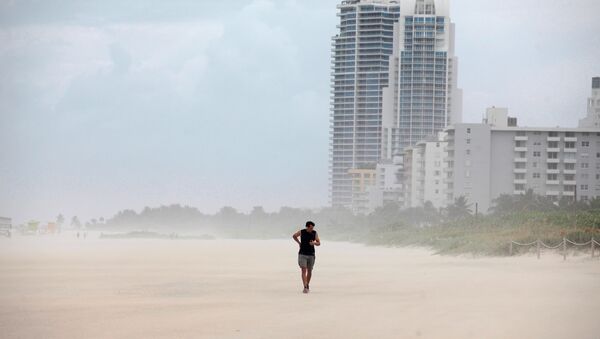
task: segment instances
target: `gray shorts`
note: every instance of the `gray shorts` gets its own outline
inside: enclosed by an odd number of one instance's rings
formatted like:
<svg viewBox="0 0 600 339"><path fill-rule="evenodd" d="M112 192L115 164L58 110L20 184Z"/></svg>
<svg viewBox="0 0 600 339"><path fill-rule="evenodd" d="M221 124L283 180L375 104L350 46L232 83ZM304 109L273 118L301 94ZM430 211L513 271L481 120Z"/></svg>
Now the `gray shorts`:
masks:
<svg viewBox="0 0 600 339"><path fill-rule="evenodd" d="M312 270L314 266L315 260L315 256L308 255L298 254L298 263L300 267L307 268Z"/></svg>

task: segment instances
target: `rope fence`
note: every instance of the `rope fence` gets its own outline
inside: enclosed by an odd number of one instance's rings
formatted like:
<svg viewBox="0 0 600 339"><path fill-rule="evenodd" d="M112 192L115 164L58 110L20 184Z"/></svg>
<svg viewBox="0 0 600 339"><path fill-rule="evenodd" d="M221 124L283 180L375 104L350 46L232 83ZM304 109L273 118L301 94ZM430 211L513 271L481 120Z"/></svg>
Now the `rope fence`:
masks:
<svg viewBox="0 0 600 339"><path fill-rule="evenodd" d="M591 246L591 257L594 258L595 256L595 247L598 246L600 247L600 243L593 238L589 241L584 243L578 243L565 238L564 237L562 241L555 245L550 245L545 243L539 239L528 243L522 243L514 241L510 241L509 252L511 257L514 252L514 246L528 247L532 246L536 246L537 258L540 259L541 252L541 248L552 249L557 249L562 247L563 260L566 260L567 252L567 243L576 246Z"/></svg>

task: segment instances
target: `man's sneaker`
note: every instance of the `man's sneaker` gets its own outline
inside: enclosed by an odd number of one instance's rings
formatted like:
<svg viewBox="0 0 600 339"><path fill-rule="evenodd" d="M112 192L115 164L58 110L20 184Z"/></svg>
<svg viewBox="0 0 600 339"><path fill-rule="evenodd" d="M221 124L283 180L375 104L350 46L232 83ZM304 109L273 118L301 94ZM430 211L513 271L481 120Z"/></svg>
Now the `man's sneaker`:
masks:
<svg viewBox="0 0 600 339"><path fill-rule="evenodd" d="M309 292L308 288L305 287L303 290L303 294L304 292L305 294Z"/></svg>

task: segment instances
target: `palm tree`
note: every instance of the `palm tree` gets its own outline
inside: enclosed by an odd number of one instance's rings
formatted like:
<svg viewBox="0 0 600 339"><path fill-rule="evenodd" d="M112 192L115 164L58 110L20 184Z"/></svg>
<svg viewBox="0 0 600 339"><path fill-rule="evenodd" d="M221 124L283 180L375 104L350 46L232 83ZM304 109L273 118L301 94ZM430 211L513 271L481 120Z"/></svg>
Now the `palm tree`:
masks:
<svg viewBox="0 0 600 339"><path fill-rule="evenodd" d="M493 200L493 205L490 209L491 213L502 215L507 214L513 212L516 206L516 200L514 196L510 194L502 194Z"/></svg>
<svg viewBox="0 0 600 339"><path fill-rule="evenodd" d="M453 204L447 206L446 210L449 217L453 219L463 218L468 216L472 214L471 206L468 202L467 198L464 196L460 196L454 200Z"/></svg>

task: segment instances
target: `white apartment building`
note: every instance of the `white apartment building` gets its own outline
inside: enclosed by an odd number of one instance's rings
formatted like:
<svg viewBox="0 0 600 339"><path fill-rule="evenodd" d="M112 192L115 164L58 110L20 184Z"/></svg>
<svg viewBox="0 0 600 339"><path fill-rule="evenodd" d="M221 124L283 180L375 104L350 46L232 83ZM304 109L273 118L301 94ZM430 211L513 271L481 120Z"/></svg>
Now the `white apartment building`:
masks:
<svg viewBox="0 0 600 339"><path fill-rule="evenodd" d="M444 134L440 133L438 137L422 141L413 146L405 148L403 155L404 165L404 175L403 179L404 185L404 207L415 207L422 206L429 201L437 208L444 207L446 203L446 185L445 181L446 171L445 172L446 162L444 161L447 143L444 139Z"/></svg>
<svg viewBox="0 0 600 339"><path fill-rule="evenodd" d="M546 196L556 201L563 198L574 200L587 200L600 196L600 128L534 128L511 126L515 122L507 117L504 110L495 108L488 111L486 122L479 124L462 123L453 125L446 129L447 153L446 160L446 203L450 203L459 196L465 196L471 204L477 204L480 211L486 212L492 204L494 199L503 194L522 194L531 189L537 194Z"/></svg>

